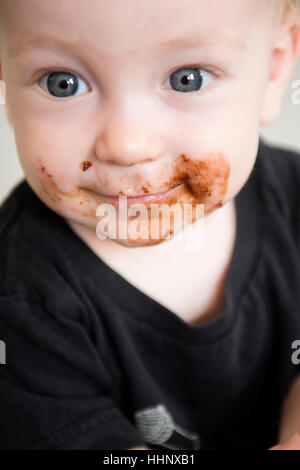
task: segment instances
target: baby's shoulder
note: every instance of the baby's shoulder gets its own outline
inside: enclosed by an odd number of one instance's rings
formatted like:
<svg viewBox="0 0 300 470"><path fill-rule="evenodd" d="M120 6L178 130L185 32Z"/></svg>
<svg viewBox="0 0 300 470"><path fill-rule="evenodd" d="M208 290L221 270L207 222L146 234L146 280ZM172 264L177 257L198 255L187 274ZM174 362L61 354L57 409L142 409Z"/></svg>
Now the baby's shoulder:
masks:
<svg viewBox="0 0 300 470"><path fill-rule="evenodd" d="M23 298L35 303L42 300L46 304L62 296L66 299L74 300L75 296L68 280L70 268L58 235L59 231L60 217L53 213L33 194L25 180L15 186L7 196L0 207L0 297L8 298L12 297Z"/></svg>
<svg viewBox="0 0 300 470"><path fill-rule="evenodd" d="M268 187L285 188L288 192L299 187L300 177L300 152L295 149L278 146L266 142L261 140L259 148L258 157L256 167L260 177Z"/></svg>
<svg viewBox="0 0 300 470"><path fill-rule="evenodd" d="M266 217L271 217L273 221L273 225L289 227L294 236L299 241L300 233L300 190L300 153L296 150L268 144L261 140L259 148L258 157L255 166L255 173L256 173L262 206Z"/></svg>
<svg viewBox="0 0 300 470"><path fill-rule="evenodd" d="M286 148L265 143L262 140L259 147L258 157L255 166L261 192L270 204L272 198L274 204L278 205L282 208L290 209L298 204L300 199L300 152L290 148Z"/></svg>

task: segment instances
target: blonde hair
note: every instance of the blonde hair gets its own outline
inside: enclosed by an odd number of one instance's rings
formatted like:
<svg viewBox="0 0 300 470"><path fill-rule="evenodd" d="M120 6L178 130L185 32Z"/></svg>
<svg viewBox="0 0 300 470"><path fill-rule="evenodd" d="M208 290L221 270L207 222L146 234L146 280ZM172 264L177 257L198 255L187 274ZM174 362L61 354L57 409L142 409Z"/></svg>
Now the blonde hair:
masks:
<svg viewBox="0 0 300 470"><path fill-rule="evenodd" d="M292 11L298 14L300 14L300 0L284 0L283 5L283 11Z"/></svg>
<svg viewBox="0 0 300 470"><path fill-rule="evenodd" d="M274 11L274 8L272 13L276 15L274 16L282 21L288 16L293 14L294 20L298 25L300 22L300 0L271 0L275 9Z"/></svg>
<svg viewBox="0 0 300 470"><path fill-rule="evenodd" d="M299 0L286 0L287 6L292 8L294 9L298 9L300 5L299 4Z"/></svg>
<svg viewBox="0 0 300 470"><path fill-rule="evenodd" d="M283 7L281 10L281 17L284 17L290 14L292 14L294 18L295 23L300 26L300 0L285 0L284 3Z"/></svg>

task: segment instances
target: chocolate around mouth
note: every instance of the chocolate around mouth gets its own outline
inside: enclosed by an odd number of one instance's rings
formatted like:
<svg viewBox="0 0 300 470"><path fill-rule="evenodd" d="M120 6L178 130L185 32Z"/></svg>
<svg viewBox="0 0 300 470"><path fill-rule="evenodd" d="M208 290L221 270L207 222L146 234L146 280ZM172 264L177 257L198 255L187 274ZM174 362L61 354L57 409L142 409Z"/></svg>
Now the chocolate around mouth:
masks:
<svg viewBox="0 0 300 470"><path fill-rule="evenodd" d="M197 161L184 154L180 155L173 169L173 175L167 179L164 178L163 184L171 189L163 193L155 193L149 194L151 191L151 182L142 187L144 194L137 196L127 196L128 200L130 204L134 204L134 197L137 201L146 205L151 202L166 203L170 205L178 203L205 204L205 213L209 213L213 210L223 205L224 199L228 188L228 184L230 173L230 168L229 159L221 152L212 152L203 159ZM38 158L38 170L40 173L40 195L52 204L61 205L63 200L73 198L78 201L79 206L78 211L84 215L93 214L95 204L100 204L104 202L106 196L91 188L83 187L78 187L69 192L65 191L56 184L54 175L49 173L42 158ZM125 196L127 195L121 192L115 197L118 201L120 196ZM106 180L109 181L107 176Z"/></svg>

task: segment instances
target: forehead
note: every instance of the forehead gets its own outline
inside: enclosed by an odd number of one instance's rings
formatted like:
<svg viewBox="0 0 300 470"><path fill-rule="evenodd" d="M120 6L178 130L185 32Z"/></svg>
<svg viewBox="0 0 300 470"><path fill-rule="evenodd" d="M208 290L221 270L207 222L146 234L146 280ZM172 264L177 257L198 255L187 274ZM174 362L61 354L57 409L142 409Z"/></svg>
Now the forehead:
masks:
<svg viewBox="0 0 300 470"><path fill-rule="evenodd" d="M179 49L197 44L223 44L230 47L243 48L253 33L254 25L265 20L266 14L265 8L266 2L259 0L195 0L113 0L54 0L50 2L38 0L0 0L4 23L4 30L7 34L12 53L39 43L39 37L41 44L51 38L72 43L79 41L87 45L97 45L105 56L106 51L111 56L141 48Z"/></svg>

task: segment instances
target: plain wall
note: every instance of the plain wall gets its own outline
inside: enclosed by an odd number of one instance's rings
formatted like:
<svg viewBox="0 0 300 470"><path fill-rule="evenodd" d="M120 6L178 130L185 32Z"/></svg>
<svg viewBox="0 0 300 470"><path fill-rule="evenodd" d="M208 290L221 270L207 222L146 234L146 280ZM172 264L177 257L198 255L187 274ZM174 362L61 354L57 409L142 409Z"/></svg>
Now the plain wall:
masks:
<svg viewBox="0 0 300 470"><path fill-rule="evenodd" d="M261 134L267 141L300 151L300 104L293 104L292 97L296 90L292 88L292 83L296 80L300 80L300 59L295 68L294 73L289 86L286 91L285 96L280 115L272 124L261 128ZM0 104L0 154L1 158L0 181L0 202L18 181L24 177L23 172L18 160L14 138L14 134L7 121L5 106ZM300 92L298 96L300 99Z"/></svg>

